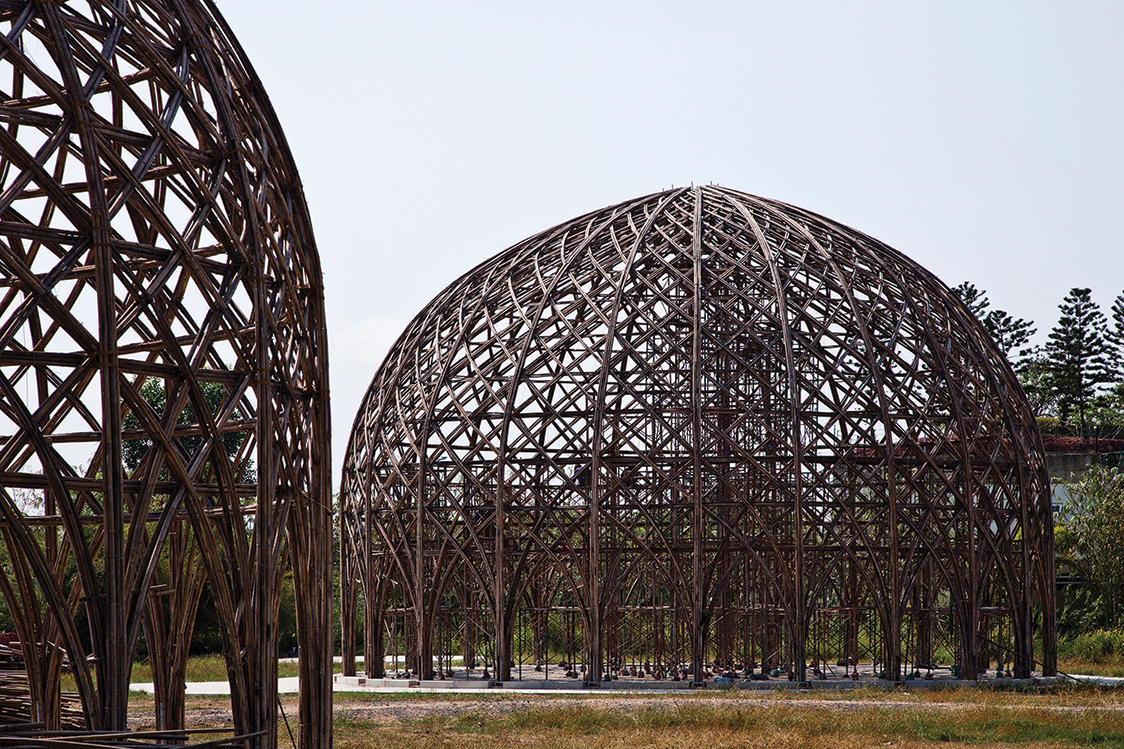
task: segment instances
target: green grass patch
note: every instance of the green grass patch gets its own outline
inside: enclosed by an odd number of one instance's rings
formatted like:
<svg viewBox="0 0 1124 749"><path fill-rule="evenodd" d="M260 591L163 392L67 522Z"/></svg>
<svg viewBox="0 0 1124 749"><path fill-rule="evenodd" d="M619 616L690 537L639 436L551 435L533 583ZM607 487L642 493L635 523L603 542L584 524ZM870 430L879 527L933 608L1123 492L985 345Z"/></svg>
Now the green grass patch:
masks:
<svg viewBox="0 0 1124 749"><path fill-rule="evenodd" d="M185 680L189 682L216 681L226 681L228 676L225 658L220 653L189 657L186 669ZM151 667L147 661L134 662L131 679L135 683L152 681ZM297 663L283 661L278 663L278 677L292 677L298 675Z"/></svg>

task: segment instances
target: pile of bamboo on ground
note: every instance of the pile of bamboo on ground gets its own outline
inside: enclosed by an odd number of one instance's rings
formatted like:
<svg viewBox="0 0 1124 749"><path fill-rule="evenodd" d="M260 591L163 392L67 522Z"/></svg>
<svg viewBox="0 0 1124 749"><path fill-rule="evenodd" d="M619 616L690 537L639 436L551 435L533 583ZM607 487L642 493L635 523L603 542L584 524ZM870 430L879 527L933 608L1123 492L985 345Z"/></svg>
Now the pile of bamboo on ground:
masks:
<svg viewBox="0 0 1124 749"><path fill-rule="evenodd" d="M18 642L0 642L0 735L17 726L32 725L30 694L23 657ZM61 724L71 729L85 726L79 698L76 693L61 693Z"/></svg>
<svg viewBox="0 0 1124 749"><path fill-rule="evenodd" d="M113 733L82 731L42 731L42 724L28 724L17 726L0 726L0 746L4 749L119 749L123 747L159 747L163 749L197 749L201 747L217 747L246 745L248 740L264 734L264 731L245 735L235 735L232 729L210 728L173 731L134 731ZM193 743L189 740L193 737L204 739Z"/></svg>
<svg viewBox="0 0 1124 749"><path fill-rule="evenodd" d="M0 671L20 670L24 670L24 662L22 654L18 647L18 643L7 643L0 640ZM14 644L16 647L11 646Z"/></svg>
<svg viewBox="0 0 1124 749"><path fill-rule="evenodd" d="M31 721L30 699L26 675L23 671L0 671L0 731L6 724L19 724Z"/></svg>
<svg viewBox="0 0 1124 749"><path fill-rule="evenodd" d="M31 724L32 719L29 689L25 671L0 670L0 735L14 727ZM63 725L73 728L81 727L84 723L78 695L73 693L63 693L61 697L62 717ZM0 746L4 745L0 740Z"/></svg>

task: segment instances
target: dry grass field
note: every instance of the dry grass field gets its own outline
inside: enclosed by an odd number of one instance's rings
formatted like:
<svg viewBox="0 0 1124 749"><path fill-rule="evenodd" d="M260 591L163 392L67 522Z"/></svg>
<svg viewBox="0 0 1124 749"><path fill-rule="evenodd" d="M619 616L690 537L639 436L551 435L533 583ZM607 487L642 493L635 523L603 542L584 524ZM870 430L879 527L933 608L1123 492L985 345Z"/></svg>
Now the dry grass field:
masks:
<svg viewBox="0 0 1124 749"><path fill-rule="evenodd" d="M337 693L335 699L335 746L339 748L380 747L436 748L441 747L571 747L595 749L653 747L708 749L712 747L955 747L1124 747L1124 691L1082 687L1061 687L1047 691L1021 692L988 689L886 690L865 689L840 692L705 692L685 694L564 696L547 694L447 695ZM223 699L188 698L188 722L197 728L229 725L229 711ZM138 728L145 725L144 712L151 709L151 698L135 697L132 711ZM286 696L283 705L294 731L296 707L294 696ZM286 725L280 727L280 747L290 745Z"/></svg>

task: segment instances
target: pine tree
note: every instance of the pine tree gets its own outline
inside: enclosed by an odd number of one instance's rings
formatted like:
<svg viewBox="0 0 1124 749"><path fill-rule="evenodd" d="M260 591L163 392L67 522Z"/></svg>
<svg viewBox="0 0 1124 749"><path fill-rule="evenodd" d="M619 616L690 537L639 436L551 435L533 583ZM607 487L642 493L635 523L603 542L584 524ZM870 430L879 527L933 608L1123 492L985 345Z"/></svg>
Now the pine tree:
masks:
<svg viewBox="0 0 1124 749"><path fill-rule="evenodd" d="M990 308L990 302L985 292L966 280L951 290L955 294L981 323L1012 364L1018 369L1025 363L1030 352L1026 347L1031 337L1036 331L1032 322L1019 318L1014 318L1004 310Z"/></svg>
<svg viewBox="0 0 1124 749"><path fill-rule="evenodd" d="M969 281L965 281L950 289L965 305L973 314L978 319L982 321L990 304L986 294Z"/></svg>
<svg viewBox="0 0 1124 749"><path fill-rule="evenodd" d="M1089 405L1101 384L1110 381L1112 367L1109 358L1109 345L1105 340L1107 321L1103 313L1091 298L1091 290L1087 288L1073 288L1059 306L1059 320L1050 333L1044 351L1047 383L1057 396L1059 416L1063 422L1067 422L1075 409L1079 417L1080 434L1084 437L1088 432L1086 414Z"/></svg>
<svg viewBox="0 0 1124 749"><path fill-rule="evenodd" d="M1030 338L1036 331L1032 323L1021 318L1014 318L1003 310L990 310L986 315L983 321L985 327L1013 364L1020 364L1028 353L1026 346ZM1018 356L1012 357L1016 351Z"/></svg>
<svg viewBox="0 0 1124 749"><path fill-rule="evenodd" d="M1110 352L1112 367L1112 381L1119 383L1124 379L1124 291L1116 297L1110 311L1111 321L1105 335L1106 341L1110 347Z"/></svg>

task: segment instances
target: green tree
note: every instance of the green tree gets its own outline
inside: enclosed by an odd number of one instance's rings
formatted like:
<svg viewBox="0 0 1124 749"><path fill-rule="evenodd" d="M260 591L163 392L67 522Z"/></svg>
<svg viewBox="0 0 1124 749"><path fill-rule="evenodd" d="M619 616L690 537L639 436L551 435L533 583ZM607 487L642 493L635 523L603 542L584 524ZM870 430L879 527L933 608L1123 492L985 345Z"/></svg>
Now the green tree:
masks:
<svg viewBox="0 0 1124 749"><path fill-rule="evenodd" d="M990 308L990 303L984 291L979 289L972 283L966 281L951 289L954 293L983 325L1014 367L1021 368L1032 353L1027 346L1036 329L1030 321L1013 317L1004 310Z"/></svg>
<svg viewBox="0 0 1124 749"><path fill-rule="evenodd" d="M1046 361L1040 350L1036 350L1027 357L1017 371L1018 378L1034 413L1039 419L1040 426L1044 419L1057 423L1058 405L1058 398L1049 381Z"/></svg>
<svg viewBox="0 0 1124 749"><path fill-rule="evenodd" d="M141 385L140 394L157 414L163 414L166 407L166 395L164 379L148 378ZM152 444L150 438L124 440L122 447L122 460L129 473L137 468ZM201 387L206 404L212 414L216 414L222 406L227 394L225 387L217 382L202 382ZM174 439L188 462L193 458L203 444L203 437L198 434L186 434ZM226 432L221 436L228 456L235 458L246 437L246 432ZM180 426L197 424L193 406L189 401L180 413L177 422ZM126 414L123 425L126 430L138 430L141 426L140 419L131 411ZM255 471L252 463L242 467L241 481L248 483L255 481ZM239 409L235 414L235 418L241 418Z"/></svg>
<svg viewBox="0 0 1124 749"><path fill-rule="evenodd" d="M1105 439L1118 439L1124 436L1124 383L1118 383L1108 391L1099 394L1093 399L1089 422L1093 425L1095 437Z"/></svg>
<svg viewBox="0 0 1124 749"><path fill-rule="evenodd" d="M1101 384L1110 381L1112 368L1109 359L1109 346L1105 340L1107 322L1103 313L1091 298L1091 291L1087 288L1073 288L1059 306L1059 321L1051 331L1043 351L1046 373L1046 383L1057 397L1059 419L1068 423L1075 409L1079 418L1078 424L1080 436L1088 436L1087 411Z"/></svg>
<svg viewBox="0 0 1124 749"><path fill-rule="evenodd" d="M950 290L958 297L973 314L978 319L982 320L990 303L986 296L986 293L979 289L969 281L964 281Z"/></svg>
<svg viewBox="0 0 1124 749"><path fill-rule="evenodd" d="M1087 470L1079 481L1067 485L1070 495L1063 509L1063 519L1058 535L1058 551L1077 574L1086 580L1086 587L1091 594L1085 604L1086 627L1099 626L1110 627L1124 624L1124 474L1117 469L1095 464Z"/></svg>
<svg viewBox="0 0 1124 749"><path fill-rule="evenodd" d="M1124 291L1116 297L1110 311L1111 321L1106 330L1105 338L1110 350L1112 369L1112 379L1119 384L1124 378Z"/></svg>

